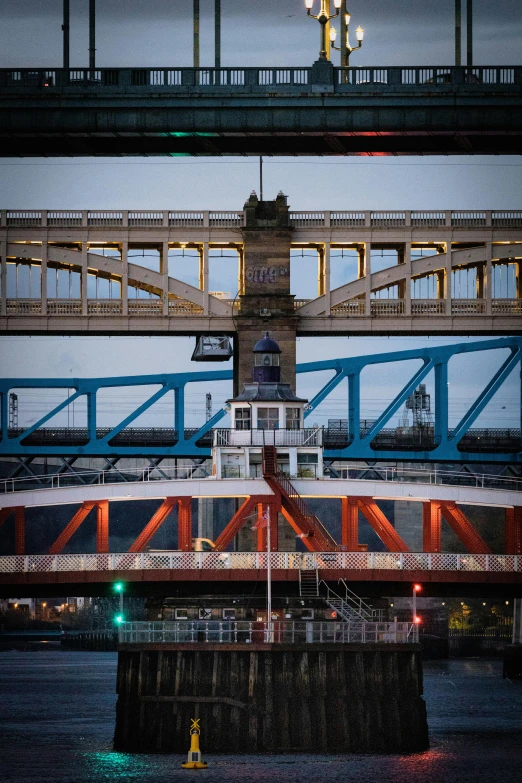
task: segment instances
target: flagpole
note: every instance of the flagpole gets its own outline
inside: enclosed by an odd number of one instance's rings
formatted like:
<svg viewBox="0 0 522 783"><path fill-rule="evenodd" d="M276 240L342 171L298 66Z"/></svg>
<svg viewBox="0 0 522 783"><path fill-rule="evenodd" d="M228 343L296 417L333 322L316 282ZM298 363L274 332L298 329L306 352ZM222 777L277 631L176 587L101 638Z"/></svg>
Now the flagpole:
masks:
<svg viewBox="0 0 522 783"><path fill-rule="evenodd" d="M272 641L271 626L271 607L272 603L271 584L271 528L270 505L267 506L267 519L268 523L267 528L267 620L269 624L268 627L268 641Z"/></svg>

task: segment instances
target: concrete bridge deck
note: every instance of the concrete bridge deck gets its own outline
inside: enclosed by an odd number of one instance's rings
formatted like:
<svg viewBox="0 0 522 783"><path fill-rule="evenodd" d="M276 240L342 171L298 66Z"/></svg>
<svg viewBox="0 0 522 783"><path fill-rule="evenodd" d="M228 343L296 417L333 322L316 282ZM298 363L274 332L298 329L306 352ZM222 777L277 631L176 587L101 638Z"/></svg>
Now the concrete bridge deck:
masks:
<svg viewBox="0 0 522 783"><path fill-rule="evenodd" d="M0 135L3 156L106 155L232 155L519 154L522 129L522 67L513 65L461 67L454 66L334 68L330 62L317 62L312 66L281 68L179 68L165 67L45 69L0 69Z"/></svg>
<svg viewBox="0 0 522 783"><path fill-rule="evenodd" d="M241 291L247 271L242 263L244 212L98 211L66 211L4 210L0 215L0 255L2 259L2 295L0 301L0 332L19 334L164 334L235 333L234 319L241 313L240 298L220 299L209 291L210 252L224 247L237 254L238 287ZM317 253L317 297L294 300L298 335L387 334L477 334L510 333L522 330L522 311L519 269L522 257L522 211L443 211L331 211L289 212L293 250ZM8 286L7 264L28 265L38 274L51 270L66 270L79 278L77 298L50 298L44 286L40 297ZM168 253L187 246L199 256L199 287L168 275ZM357 278L336 286L331 283L336 254L344 248L359 257ZM121 291L118 297L93 299L87 297L87 274L110 283ZM129 258L129 246L154 248L159 255L158 270L147 268ZM398 264L372 271L372 250L395 250ZM477 278L475 298L463 298L455 277L468 271ZM502 267L506 271L517 269L511 291L495 285L495 272ZM428 283L437 289L437 298L419 298ZM104 247L116 252L116 256L101 255Z"/></svg>

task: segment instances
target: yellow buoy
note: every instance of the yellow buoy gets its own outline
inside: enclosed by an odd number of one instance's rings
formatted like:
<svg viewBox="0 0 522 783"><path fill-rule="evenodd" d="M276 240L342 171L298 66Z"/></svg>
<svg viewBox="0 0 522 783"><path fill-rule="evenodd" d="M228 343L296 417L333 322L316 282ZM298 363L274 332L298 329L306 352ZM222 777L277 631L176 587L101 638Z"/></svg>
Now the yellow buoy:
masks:
<svg viewBox="0 0 522 783"><path fill-rule="evenodd" d="M199 745L200 728L199 724L201 719L191 719L192 723L190 731L191 741L190 749L189 749L187 762L181 764L183 768L192 769L206 769L209 765L202 761L202 756Z"/></svg>

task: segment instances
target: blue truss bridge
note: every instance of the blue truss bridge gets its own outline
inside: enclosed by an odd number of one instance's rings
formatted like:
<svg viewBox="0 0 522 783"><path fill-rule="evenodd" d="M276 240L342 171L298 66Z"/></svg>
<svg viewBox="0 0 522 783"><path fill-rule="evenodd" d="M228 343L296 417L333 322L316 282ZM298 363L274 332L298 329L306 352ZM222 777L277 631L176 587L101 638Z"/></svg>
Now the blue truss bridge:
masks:
<svg viewBox="0 0 522 783"><path fill-rule="evenodd" d="M328 396L347 378L346 416L330 421L328 427L318 433L315 427L306 428L302 436L322 439L325 460L409 460L427 462L479 463L484 462L518 464L522 462L520 427L487 429L475 427L477 419L511 374L521 370L522 338L513 336L477 342L420 348L412 350L305 363L297 365L297 373L330 372L330 378L311 400L305 415L309 417ZM232 370L214 370L203 372L79 379L1 379L0 386L2 423L0 456L30 458L40 456L81 457L183 457L204 459L210 456L212 444L217 444L223 431L219 426L227 411L222 409L200 427L187 428L185 421L185 392L188 384L232 380ZM455 426L449 427L448 362L461 354L476 353L478 361L485 351L503 351L504 360L477 397L470 401L466 411ZM361 419L361 374L366 367L379 366L385 371L387 364L417 359L421 366L411 373L401 390L373 422ZM12 390L62 389L74 392L30 426L9 427L9 399ZM97 394L103 390L152 385L159 387L150 397L112 427L99 427L97 420ZM435 401L433 421L429 426L401 428L391 426L391 421L418 387L432 373L434 380ZM174 393L173 426L162 428L137 428L134 421L170 392ZM82 398L86 399L87 427L49 427L52 418ZM263 441L263 430L252 432L252 438Z"/></svg>

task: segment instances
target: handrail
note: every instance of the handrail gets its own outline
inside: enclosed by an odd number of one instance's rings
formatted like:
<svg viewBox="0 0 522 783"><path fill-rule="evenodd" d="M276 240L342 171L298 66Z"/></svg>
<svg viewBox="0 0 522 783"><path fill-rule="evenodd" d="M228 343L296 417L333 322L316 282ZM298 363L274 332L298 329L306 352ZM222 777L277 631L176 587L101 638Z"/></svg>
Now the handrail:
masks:
<svg viewBox="0 0 522 783"><path fill-rule="evenodd" d="M389 580L390 574L407 572L432 574L435 579L439 573L458 572L474 573L476 577L486 573L497 574L522 573L522 556L498 554L469 554L410 552L344 552L339 551L313 552L235 552L198 552L169 551L159 553L141 552L40 555L9 555L0 557L0 574L103 572L110 576L111 572L162 570L173 572L197 571L232 572L236 570L254 570L266 573L269 556L272 569L296 571L302 569L335 572L351 572L386 571Z"/></svg>
<svg viewBox="0 0 522 783"><path fill-rule="evenodd" d="M152 466L136 469L135 474L127 480L121 478L112 470L41 474L31 476L0 479L0 494L22 491L51 490L73 486L136 483L155 481L169 481L193 479L214 481L210 470L203 465L183 467L170 467ZM465 474L465 484L458 483L463 477L460 472L439 469L425 470L418 468L405 470L394 467L370 467L366 464L349 463L347 468L348 476L344 477L328 476L323 481L349 480L390 483L424 483L437 486L463 486L480 489L499 489L510 492L522 492L522 478L504 477L485 474ZM239 475L231 477L248 480L252 477ZM360 471L364 475L355 475ZM299 476L293 478L300 480Z"/></svg>
<svg viewBox="0 0 522 783"><path fill-rule="evenodd" d="M5 209L0 211L0 227L51 227L55 229L76 227L83 228L99 228L122 227L141 232L145 228L201 228L226 229L244 226L244 212L240 210L223 211L218 213L210 210L194 211L160 210L154 213L148 211L58 210ZM351 228L443 227L456 228L511 228L522 227L522 210L420 210L366 210L358 212L340 209L311 211L289 210L289 221L292 226L299 229L328 227L332 230Z"/></svg>
<svg viewBox="0 0 522 783"><path fill-rule="evenodd" d="M366 621L339 622L335 621L196 621L183 620L179 621L153 622L142 621L122 623L119 627L119 644L204 643L256 643L260 644L297 643L404 643L418 641L418 626L408 622L386 621L382 622Z"/></svg>
<svg viewBox="0 0 522 783"><path fill-rule="evenodd" d="M298 507L302 515L309 520L311 525L319 530L327 542L328 542L336 549L337 543L330 533L316 515L311 513L306 504L297 491L287 476L283 472L278 472L275 477L286 493Z"/></svg>

